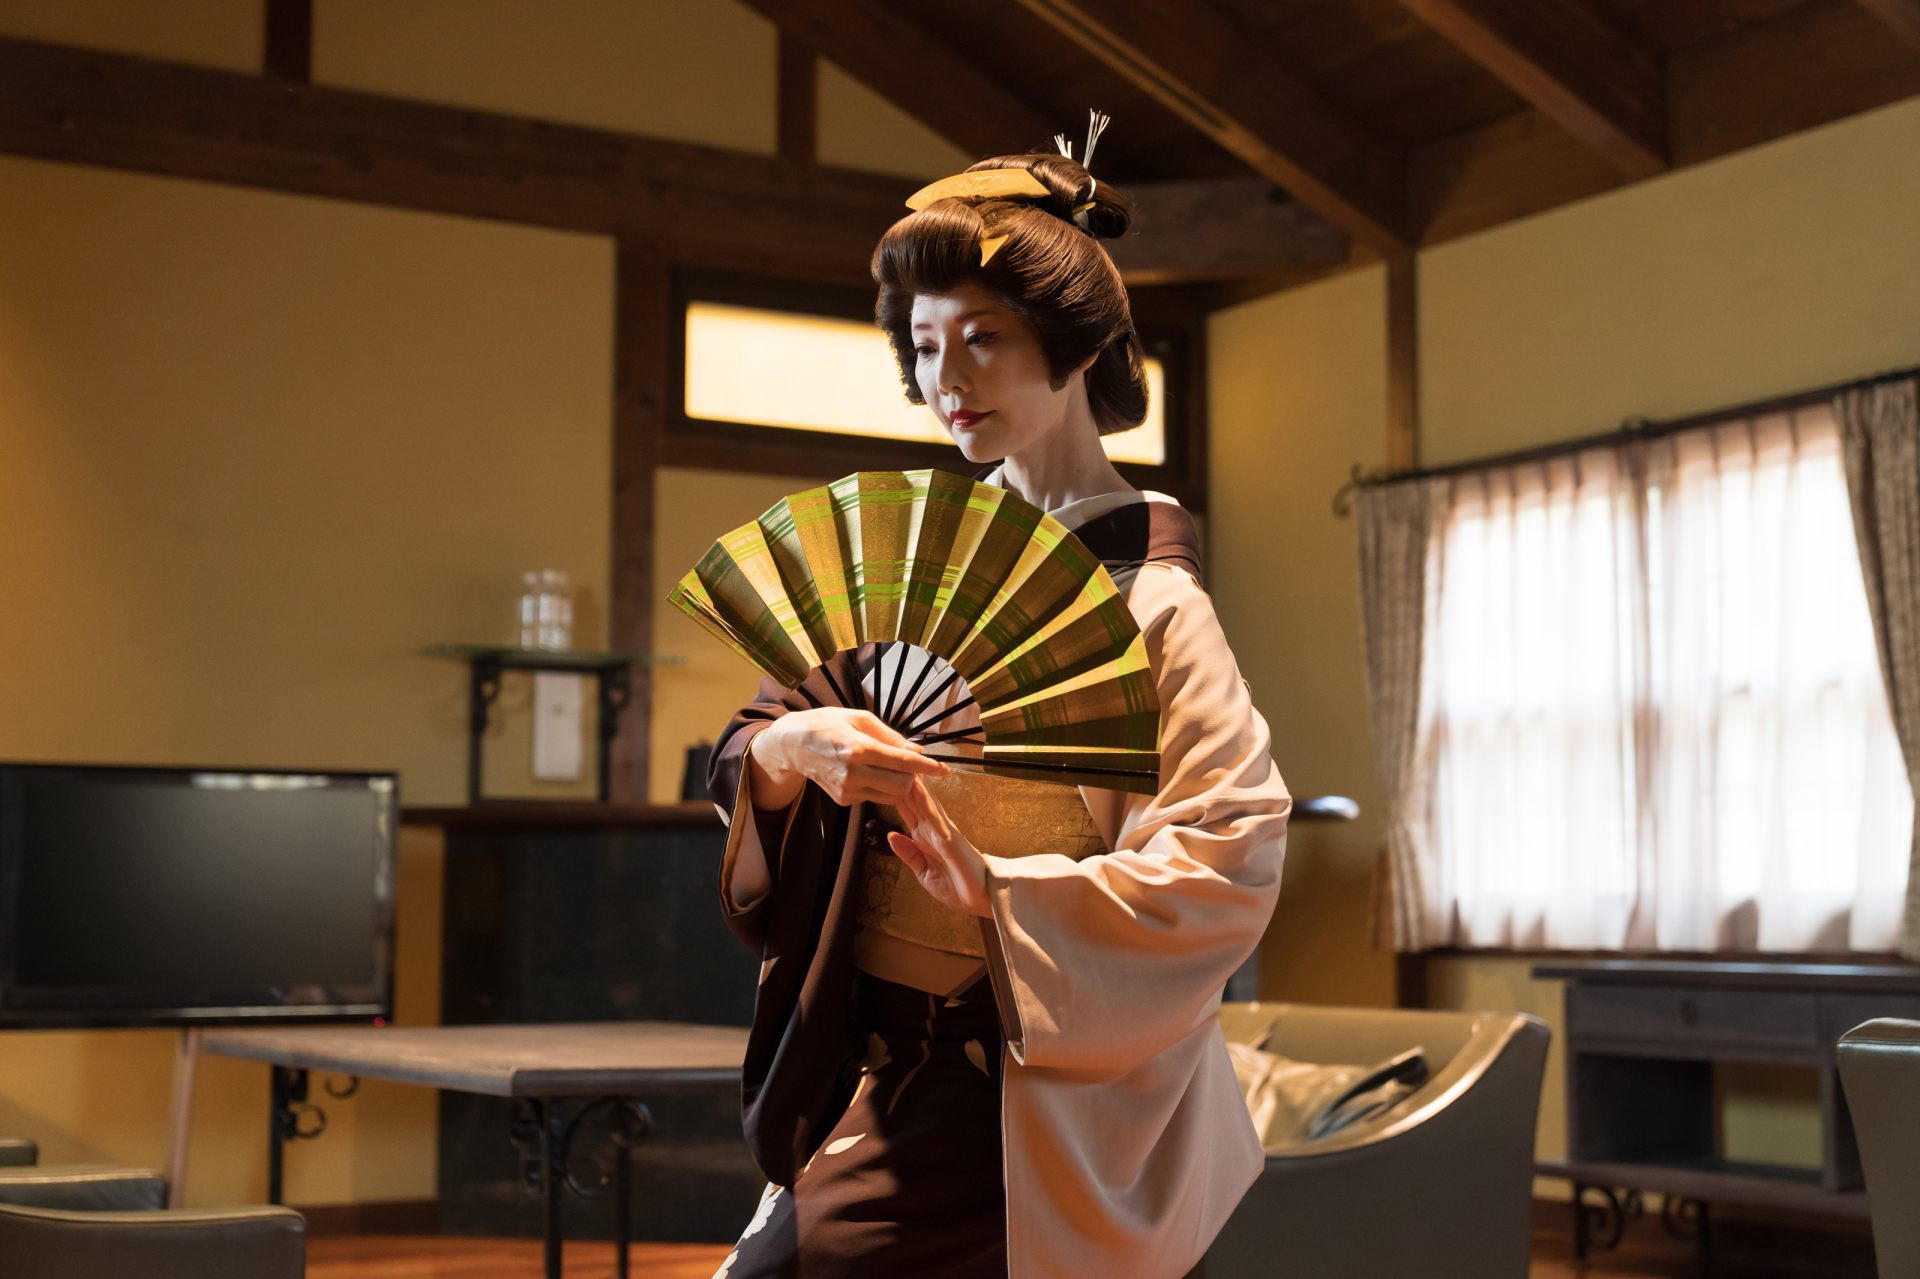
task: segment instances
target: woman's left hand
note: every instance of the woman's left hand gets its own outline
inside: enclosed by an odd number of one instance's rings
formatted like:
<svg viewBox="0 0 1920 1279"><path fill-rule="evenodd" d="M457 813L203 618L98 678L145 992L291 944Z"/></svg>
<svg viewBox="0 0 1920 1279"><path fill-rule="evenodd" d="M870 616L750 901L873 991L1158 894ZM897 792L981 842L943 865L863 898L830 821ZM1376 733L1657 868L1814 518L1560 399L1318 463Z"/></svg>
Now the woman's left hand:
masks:
<svg viewBox="0 0 1920 1279"><path fill-rule="evenodd" d="M896 806L906 827L906 833L889 832L889 847L912 870L925 890L938 902L954 910L980 917L991 916L985 859L955 827L942 808L925 787L921 779L915 777L907 797Z"/></svg>

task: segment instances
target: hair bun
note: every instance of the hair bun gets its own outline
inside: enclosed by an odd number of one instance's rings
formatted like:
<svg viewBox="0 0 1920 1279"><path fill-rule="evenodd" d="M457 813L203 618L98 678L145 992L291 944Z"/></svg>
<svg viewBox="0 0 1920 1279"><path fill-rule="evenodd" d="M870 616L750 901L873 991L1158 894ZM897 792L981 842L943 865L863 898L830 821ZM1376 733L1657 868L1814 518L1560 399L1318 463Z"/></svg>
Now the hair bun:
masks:
<svg viewBox="0 0 1920 1279"><path fill-rule="evenodd" d="M1093 207L1085 212L1085 228L1098 239L1119 239L1130 229L1132 212L1130 203L1110 188L1089 178ZM1085 204L1088 197L1083 196L1078 204Z"/></svg>
<svg viewBox="0 0 1920 1279"><path fill-rule="evenodd" d="M1094 207L1086 210L1084 229L1098 239L1116 239L1126 234L1131 225L1132 207L1124 195L1110 184L1098 181L1078 162L1057 152L1037 150L1029 153L988 158L970 166L968 172L990 169L1024 168L1053 193L1049 199L1034 201L1035 205L1066 221L1081 225L1074 212L1091 199Z"/></svg>

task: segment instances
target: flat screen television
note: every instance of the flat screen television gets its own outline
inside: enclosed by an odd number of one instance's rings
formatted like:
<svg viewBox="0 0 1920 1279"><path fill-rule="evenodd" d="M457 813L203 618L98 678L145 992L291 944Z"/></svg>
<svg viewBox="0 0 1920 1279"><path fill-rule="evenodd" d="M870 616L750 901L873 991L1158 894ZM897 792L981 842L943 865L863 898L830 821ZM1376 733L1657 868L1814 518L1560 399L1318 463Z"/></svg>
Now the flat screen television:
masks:
<svg viewBox="0 0 1920 1279"><path fill-rule="evenodd" d="M394 859L399 784L392 773L0 763L0 1027L205 1025L279 1021L371 1021L390 1017L392 1006Z"/></svg>

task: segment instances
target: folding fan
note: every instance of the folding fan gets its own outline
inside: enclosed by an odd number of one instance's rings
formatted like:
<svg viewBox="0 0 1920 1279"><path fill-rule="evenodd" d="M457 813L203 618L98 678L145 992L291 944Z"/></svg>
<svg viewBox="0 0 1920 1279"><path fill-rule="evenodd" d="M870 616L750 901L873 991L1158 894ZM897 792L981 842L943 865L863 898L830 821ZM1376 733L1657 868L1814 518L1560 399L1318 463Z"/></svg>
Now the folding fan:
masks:
<svg viewBox="0 0 1920 1279"><path fill-rule="evenodd" d="M841 704L868 709L922 748L950 743L977 745L980 755L925 752L958 768L1026 779L1154 793L1158 779L1159 707L1143 639L1107 569L1063 524L1004 489L937 470L859 473L783 498L760 517L717 540L672 592L670 600L765 673L789 689L838 652L878 643L861 676L875 672L872 705L862 685L844 689L827 677ZM908 644L931 654L910 682L905 674ZM948 728L968 706L978 707L978 727ZM964 697L937 706L956 679L964 680ZM942 662L947 674L921 687Z"/></svg>

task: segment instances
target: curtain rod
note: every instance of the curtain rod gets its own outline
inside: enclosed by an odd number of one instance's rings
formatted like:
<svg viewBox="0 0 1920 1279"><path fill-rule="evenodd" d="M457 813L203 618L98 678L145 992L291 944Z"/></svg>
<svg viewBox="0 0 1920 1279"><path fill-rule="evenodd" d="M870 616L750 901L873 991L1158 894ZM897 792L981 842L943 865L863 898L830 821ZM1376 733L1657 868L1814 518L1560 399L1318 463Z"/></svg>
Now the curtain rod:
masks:
<svg viewBox="0 0 1920 1279"><path fill-rule="evenodd" d="M1840 382L1800 392L1753 401L1660 421L1639 417L1628 418L1616 430L1433 467L1367 474L1355 463L1349 478L1334 495L1333 512L1343 519L1350 513L1350 496L1357 488L1453 476L1470 472L1546 460L1612 444L1655 439L1737 417L1790 410L1832 398L1847 391L1909 378L1920 380L1920 364Z"/></svg>

